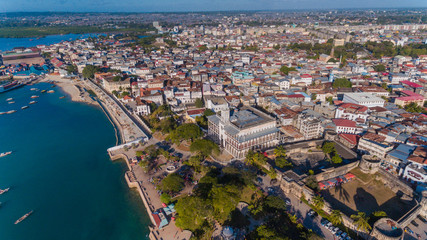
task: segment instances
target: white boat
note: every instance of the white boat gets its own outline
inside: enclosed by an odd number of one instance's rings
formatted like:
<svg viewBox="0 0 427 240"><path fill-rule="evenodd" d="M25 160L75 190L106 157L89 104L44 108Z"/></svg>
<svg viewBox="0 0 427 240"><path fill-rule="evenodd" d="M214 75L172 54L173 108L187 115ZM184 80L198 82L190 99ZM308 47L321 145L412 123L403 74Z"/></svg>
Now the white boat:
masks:
<svg viewBox="0 0 427 240"><path fill-rule="evenodd" d="M32 88L29 90L33 91L37 91L37 88Z"/></svg>
<svg viewBox="0 0 427 240"><path fill-rule="evenodd" d="M9 101L8 104L12 104L16 102L13 101Z"/></svg>
<svg viewBox="0 0 427 240"><path fill-rule="evenodd" d="M26 214L17 220L16 220L14 224L17 224L21 222L27 218L29 217L27 216L30 216L33 212L33 210L32 210Z"/></svg>
<svg viewBox="0 0 427 240"><path fill-rule="evenodd" d="M46 92L48 93L54 93L54 90L50 90L48 91Z"/></svg>
<svg viewBox="0 0 427 240"><path fill-rule="evenodd" d="M23 106L21 107L22 111L23 109L27 109L29 107L27 106Z"/></svg>
<svg viewBox="0 0 427 240"><path fill-rule="evenodd" d="M0 189L0 195L9 191L10 188L5 188L7 189Z"/></svg>
<svg viewBox="0 0 427 240"><path fill-rule="evenodd" d="M32 98L35 99L33 98L38 98L40 96L34 95L30 97Z"/></svg>
<svg viewBox="0 0 427 240"><path fill-rule="evenodd" d="M14 98L10 98L6 99L6 101L12 101L13 99Z"/></svg>
<svg viewBox="0 0 427 240"><path fill-rule="evenodd" d="M11 151L7 152L5 152L0 154L0 157L3 157L11 154L13 152Z"/></svg>
<svg viewBox="0 0 427 240"><path fill-rule="evenodd" d="M34 104L38 102L36 101L33 101L29 102L29 104Z"/></svg>
<svg viewBox="0 0 427 240"><path fill-rule="evenodd" d="M11 110L5 113L10 114L17 112L16 111L16 110Z"/></svg>
<svg viewBox="0 0 427 240"><path fill-rule="evenodd" d="M6 114L6 112L0 112L0 115L2 115Z"/></svg>

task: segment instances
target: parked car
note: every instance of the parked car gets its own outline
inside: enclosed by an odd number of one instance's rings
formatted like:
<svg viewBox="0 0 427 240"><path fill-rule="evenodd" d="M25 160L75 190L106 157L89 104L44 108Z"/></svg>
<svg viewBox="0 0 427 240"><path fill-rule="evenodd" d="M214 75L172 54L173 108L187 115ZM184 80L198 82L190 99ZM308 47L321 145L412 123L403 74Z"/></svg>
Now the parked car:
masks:
<svg viewBox="0 0 427 240"><path fill-rule="evenodd" d="M290 199L285 199L286 206L287 205L291 205L291 203Z"/></svg>
<svg viewBox="0 0 427 240"><path fill-rule="evenodd" d="M408 227L406 227L405 230L405 232L407 232L411 234L414 234L414 232L412 231L413 230Z"/></svg>
<svg viewBox="0 0 427 240"><path fill-rule="evenodd" d="M322 217L321 221L320 221L322 226L326 226L329 222L327 219L323 218Z"/></svg>
<svg viewBox="0 0 427 240"><path fill-rule="evenodd" d="M427 223L427 220L420 215L417 216L418 218L419 219L424 223Z"/></svg>
<svg viewBox="0 0 427 240"><path fill-rule="evenodd" d="M418 223L415 222L415 220L412 220L411 223L412 224L416 227L420 226L418 224Z"/></svg>
<svg viewBox="0 0 427 240"><path fill-rule="evenodd" d="M259 177L257 177L256 180L259 184L262 184L263 183L263 179Z"/></svg>

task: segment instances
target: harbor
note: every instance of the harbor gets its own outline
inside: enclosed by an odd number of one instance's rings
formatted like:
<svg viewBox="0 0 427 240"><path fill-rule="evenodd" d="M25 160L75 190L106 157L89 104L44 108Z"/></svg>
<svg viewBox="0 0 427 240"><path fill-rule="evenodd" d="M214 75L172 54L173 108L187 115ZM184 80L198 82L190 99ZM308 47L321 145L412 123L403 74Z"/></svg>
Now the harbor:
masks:
<svg viewBox="0 0 427 240"><path fill-rule="evenodd" d="M40 90L52 90L52 85L47 77L44 82L37 83L0 94L0 113L10 109L11 105L7 104L6 99L13 98L17 112L0 116L0 123L4 128L0 142L0 152L13 151L0 159L0 187L3 191L10 187L10 190L0 195L0 202L2 202L0 221L0 238L5 239L31 239L35 240L54 239L61 235L61 239L123 239L128 240L148 238L148 226L150 222L137 191L129 190L122 174L128 169L123 163L110 161L105 149L116 144L114 129L103 112L95 104L89 105L71 101L71 97L60 88L56 88L53 93L42 94ZM14 222L31 210L35 211L28 217L15 226ZM28 105L32 95L38 95L36 104ZM112 231L99 231L107 224L111 227ZM27 104L29 108L25 110L19 109ZM80 149L72 153L68 149ZM112 221L108 219L120 219L120 222ZM47 226L50 230L45 232ZM74 231L78 228L79 232Z"/></svg>

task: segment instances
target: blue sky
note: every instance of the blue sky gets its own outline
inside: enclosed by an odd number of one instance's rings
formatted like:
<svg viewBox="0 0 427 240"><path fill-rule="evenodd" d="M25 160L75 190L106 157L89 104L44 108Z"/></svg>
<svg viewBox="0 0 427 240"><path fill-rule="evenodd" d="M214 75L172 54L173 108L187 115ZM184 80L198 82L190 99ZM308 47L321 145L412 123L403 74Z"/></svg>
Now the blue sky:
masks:
<svg viewBox="0 0 427 240"><path fill-rule="evenodd" d="M427 7L427 0L0 0L0 12L31 11L63 11L86 12L145 12L168 11L207 11L230 10L274 10L297 9L308 9L355 8L384 8L407 7Z"/></svg>

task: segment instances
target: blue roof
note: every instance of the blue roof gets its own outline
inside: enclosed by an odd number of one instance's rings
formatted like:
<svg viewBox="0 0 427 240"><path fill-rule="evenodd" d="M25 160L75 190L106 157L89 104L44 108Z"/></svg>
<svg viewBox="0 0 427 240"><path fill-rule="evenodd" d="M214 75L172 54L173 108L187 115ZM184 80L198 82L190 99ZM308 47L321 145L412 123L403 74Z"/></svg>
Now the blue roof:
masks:
<svg viewBox="0 0 427 240"><path fill-rule="evenodd" d="M389 155L405 162L407 161L407 159L412 153L415 150L416 146L411 146L404 144L400 144L397 148L393 150L388 153Z"/></svg>

